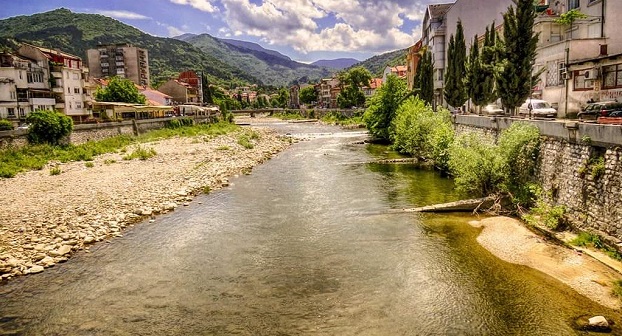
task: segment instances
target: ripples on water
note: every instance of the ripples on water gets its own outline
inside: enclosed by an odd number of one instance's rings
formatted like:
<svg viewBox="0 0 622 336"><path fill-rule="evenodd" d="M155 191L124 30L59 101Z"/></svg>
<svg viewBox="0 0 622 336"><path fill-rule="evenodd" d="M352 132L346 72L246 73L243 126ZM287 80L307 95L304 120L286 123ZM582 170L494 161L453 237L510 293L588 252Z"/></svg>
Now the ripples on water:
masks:
<svg viewBox="0 0 622 336"><path fill-rule="evenodd" d="M36 275L17 279L0 287L0 332L30 335L448 335L575 335L571 322L582 314L617 316L543 274L527 268L503 263L474 242L478 231L466 224L471 217L452 215L382 214L385 209L413 207L458 199L451 182L431 172L417 170L408 165L347 164L396 155L382 147L351 144L360 138L343 133L330 137L337 129L281 124L283 133L300 134L314 133L313 140L302 142L255 170L252 175L234 179L231 187L199 198L189 207L159 217L154 224L144 223L126 232L125 237L94 246L91 253L80 253L66 263Z"/></svg>

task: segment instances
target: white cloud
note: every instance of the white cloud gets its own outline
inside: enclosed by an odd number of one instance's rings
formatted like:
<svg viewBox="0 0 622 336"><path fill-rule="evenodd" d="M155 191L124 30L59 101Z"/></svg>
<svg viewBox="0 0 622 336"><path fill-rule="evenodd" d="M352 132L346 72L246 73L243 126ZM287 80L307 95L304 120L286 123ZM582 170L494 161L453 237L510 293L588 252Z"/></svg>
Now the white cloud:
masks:
<svg viewBox="0 0 622 336"><path fill-rule="evenodd" d="M95 13L99 14L119 19L126 19L143 20L150 19L152 18L137 13L123 10L99 10Z"/></svg>
<svg viewBox="0 0 622 336"><path fill-rule="evenodd" d="M315 51L382 52L406 47L413 44L421 33L415 30L406 32L404 26L405 20L418 22L422 19L427 3L410 0L262 0L258 5L248 0L221 0L224 7L225 15L224 19L235 36L247 35L257 37L270 44L289 45L298 51L305 53ZM336 18L337 22L327 25L331 18ZM429 3L438 0L422 0Z"/></svg>
<svg viewBox="0 0 622 336"><path fill-rule="evenodd" d="M173 37L181 35L185 33L186 32L182 30L173 26L167 25L166 27L168 31L169 37Z"/></svg>
<svg viewBox="0 0 622 336"><path fill-rule="evenodd" d="M210 13L217 12L218 8L213 5L209 0L170 0L172 3L182 5L189 5L192 7L202 11Z"/></svg>

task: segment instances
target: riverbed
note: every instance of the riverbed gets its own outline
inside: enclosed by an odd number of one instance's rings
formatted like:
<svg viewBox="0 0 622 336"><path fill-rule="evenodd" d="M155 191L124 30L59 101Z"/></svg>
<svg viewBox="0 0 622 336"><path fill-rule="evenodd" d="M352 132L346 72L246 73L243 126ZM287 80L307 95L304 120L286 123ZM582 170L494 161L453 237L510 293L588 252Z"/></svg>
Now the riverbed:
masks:
<svg viewBox="0 0 622 336"><path fill-rule="evenodd" d="M230 179L224 189L196 197L189 205L124 230L123 236L93 246L88 253L84 251L42 273L14 279L0 287L0 331L29 335L186 335L191 334L226 335L578 335L574 321L585 316L604 315L616 322L613 332L619 334L620 314L593 301L552 277L528 267L502 261L476 242L480 229L468 225L473 216L400 213L386 213L387 209L410 208L459 199L451 181L406 164L382 164L364 163L397 155L382 147L364 144L365 133L315 125L279 123L268 125L291 137L305 139L253 170L252 174Z"/></svg>

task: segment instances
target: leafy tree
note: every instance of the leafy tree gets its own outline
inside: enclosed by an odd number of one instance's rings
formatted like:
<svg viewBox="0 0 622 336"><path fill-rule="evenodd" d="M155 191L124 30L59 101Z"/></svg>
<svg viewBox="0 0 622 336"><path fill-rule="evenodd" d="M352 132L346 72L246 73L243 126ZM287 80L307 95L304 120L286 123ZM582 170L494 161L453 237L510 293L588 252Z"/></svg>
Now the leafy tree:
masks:
<svg viewBox="0 0 622 336"><path fill-rule="evenodd" d="M484 43L483 47L481 51L480 72L481 76L479 81L481 84L481 92L483 95L481 101L481 105L485 105L493 102L498 98L496 93L495 82L497 74L496 73L496 67L499 57L499 53L496 35L495 23L494 20L490 27L490 29L486 28Z"/></svg>
<svg viewBox="0 0 622 336"><path fill-rule="evenodd" d="M14 128L13 124L11 121L4 119L0 119L0 131L13 130Z"/></svg>
<svg viewBox="0 0 622 336"><path fill-rule="evenodd" d="M504 106L514 112L527 98L530 94L533 86L537 82L539 74L534 74L533 69L537 53L536 48L538 40L538 34L534 32L533 28L536 14L534 8L532 0L514 0L516 7L510 6L507 12L503 15L504 19L504 48L502 52L502 59L501 70L497 79L497 85L498 93Z"/></svg>
<svg viewBox="0 0 622 336"><path fill-rule="evenodd" d="M273 107L282 108L286 108L289 100L289 93L287 89L285 88L281 88L278 92L278 96L271 101Z"/></svg>
<svg viewBox="0 0 622 336"><path fill-rule="evenodd" d="M140 94L135 84L131 80L117 77L112 77L106 87L98 88L95 94L96 101L113 102L118 102L140 104L145 104L146 99L144 95Z"/></svg>
<svg viewBox="0 0 622 336"><path fill-rule="evenodd" d="M304 104L311 104L318 101L318 96L314 86L310 86L304 88L300 90L300 102Z"/></svg>
<svg viewBox="0 0 622 336"><path fill-rule="evenodd" d="M447 68L444 85L444 97L449 105L455 107L459 107L463 105L468 98L467 90L465 84L465 80L467 75L466 70L466 63L467 59L466 54L466 47L462 23L458 20L455 38L452 34L451 36L448 48Z"/></svg>
<svg viewBox="0 0 622 336"><path fill-rule="evenodd" d="M414 84L414 88L417 92L420 98L427 104L432 105L434 98L434 90L433 67L432 53L426 50L423 54L421 59L417 67L416 76Z"/></svg>
<svg viewBox="0 0 622 336"><path fill-rule="evenodd" d="M371 75L369 71L362 67L353 67L349 71L340 73L339 77L341 89L341 91L337 99L338 105L342 108L349 108L355 106L363 106L365 103L365 96L361 88L368 85L371 79Z"/></svg>
<svg viewBox="0 0 622 336"><path fill-rule="evenodd" d="M389 75L386 82L381 86L371 98L369 106L365 111L363 119L370 133L374 136L382 140L386 141L390 140L390 126L403 98L407 93L407 89L405 81L394 75Z"/></svg>
<svg viewBox="0 0 622 336"><path fill-rule="evenodd" d="M45 143L55 145L60 143L61 139L71 134L73 127L73 122L71 118L63 114L50 110L37 110L27 115L26 122L30 124L29 131L27 137L28 141L33 144L40 144Z"/></svg>

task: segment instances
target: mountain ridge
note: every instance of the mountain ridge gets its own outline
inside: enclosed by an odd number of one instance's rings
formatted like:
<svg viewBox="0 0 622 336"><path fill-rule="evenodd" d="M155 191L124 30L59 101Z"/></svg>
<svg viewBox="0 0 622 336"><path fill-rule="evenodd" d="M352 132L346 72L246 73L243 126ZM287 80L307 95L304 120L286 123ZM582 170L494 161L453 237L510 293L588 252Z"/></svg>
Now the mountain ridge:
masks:
<svg viewBox="0 0 622 336"><path fill-rule="evenodd" d="M361 62L362 61L352 58L337 58L335 59L322 59L311 63L312 65L321 66L327 67L339 70L343 69L348 68L357 63Z"/></svg>

